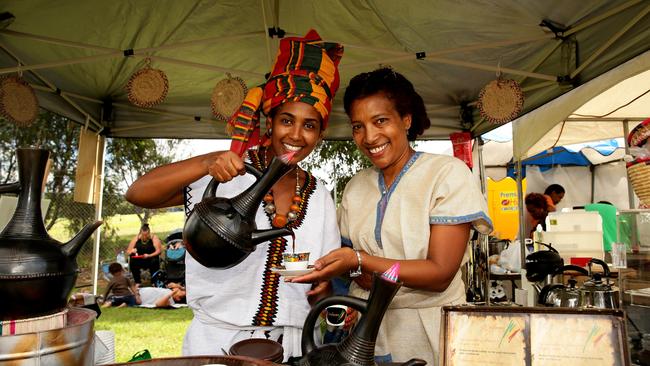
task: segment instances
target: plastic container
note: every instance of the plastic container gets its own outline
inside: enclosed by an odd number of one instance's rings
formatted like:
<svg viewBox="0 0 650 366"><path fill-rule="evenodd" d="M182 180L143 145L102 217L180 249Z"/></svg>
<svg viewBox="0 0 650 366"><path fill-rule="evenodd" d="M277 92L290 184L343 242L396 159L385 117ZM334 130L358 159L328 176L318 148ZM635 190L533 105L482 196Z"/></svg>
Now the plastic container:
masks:
<svg viewBox="0 0 650 366"><path fill-rule="evenodd" d="M563 232L586 231L597 231L602 232L602 218L598 212L578 210L567 212L550 212L546 219L546 230L549 232Z"/></svg>

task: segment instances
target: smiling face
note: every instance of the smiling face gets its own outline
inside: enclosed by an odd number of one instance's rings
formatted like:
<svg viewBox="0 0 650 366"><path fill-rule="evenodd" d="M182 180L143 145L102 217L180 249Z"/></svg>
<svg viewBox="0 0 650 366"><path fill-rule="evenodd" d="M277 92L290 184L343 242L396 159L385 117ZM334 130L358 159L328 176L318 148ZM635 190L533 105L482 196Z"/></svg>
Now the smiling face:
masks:
<svg viewBox="0 0 650 366"><path fill-rule="evenodd" d="M308 156L313 150L322 137L323 133L321 126L321 117L314 107L308 104L301 102L287 102L276 108L272 120L272 126L271 147L277 156L291 152L295 152L292 162L297 162L302 160Z"/></svg>
<svg viewBox="0 0 650 366"><path fill-rule="evenodd" d="M407 131L411 125L411 115L400 116L392 100L386 97L384 93L378 93L352 101L349 115L351 122L353 139L358 147L371 161L373 165L385 172L392 170L399 171L409 159L411 150L407 136Z"/></svg>

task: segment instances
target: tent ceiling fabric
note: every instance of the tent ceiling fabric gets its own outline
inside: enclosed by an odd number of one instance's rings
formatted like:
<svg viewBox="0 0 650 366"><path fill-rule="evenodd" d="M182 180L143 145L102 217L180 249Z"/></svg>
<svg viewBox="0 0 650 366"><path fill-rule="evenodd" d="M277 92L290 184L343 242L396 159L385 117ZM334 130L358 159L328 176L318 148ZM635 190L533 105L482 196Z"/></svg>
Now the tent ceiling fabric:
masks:
<svg viewBox="0 0 650 366"><path fill-rule="evenodd" d="M514 156L521 159L531 156L551 147L621 137L625 137L623 121L628 121L630 130L643 120L650 116L650 50L527 114L517 119L513 123Z"/></svg>
<svg viewBox="0 0 650 366"><path fill-rule="evenodd" d="M266 36L267 27L279 27L290 35L303 35L312 27L326 40L344 43L346 50L340 68L342 86L336 98L327 139L350 139L350 130L342 106L343 91L352 75L388 64L412 80L425 101L432 123L424 138L447 139L450 133L470 127L476 136L497 127L481 120L478 111L472 109L482 87L495 78L497 70L521 83L525 93L524 112L528 112L650 49L650 5L644 0L621 1L591 0L577 1L551 0L411 1L407 3L389 0L348 1L252 0L184 1L162 0L115 1L89 0L78 1L6 0L0 4L0 12L11 12L16 19L0 32L0 74L16 73L19 60L23 65L23 75L36 89L42 107L70 117L110 137L225 138L225 122L217 120L210 112L210 96L215 84L229 73L243 78L249 87L261 83L275 55L278 39ZM144 65L146 57L151 57L153 67L163 70L169 79L169 92L165 101L149 111L129 106L125 86L130 76ZM461 123L461 105L467 105L465 116L466 124ZM561 29L557 35L550 31L557 23ZM552 20L547 27L539 26L543 19ZM134 49L132 56L125 56L123 50ZM569 79L559 83L557 77Z"/></svg>

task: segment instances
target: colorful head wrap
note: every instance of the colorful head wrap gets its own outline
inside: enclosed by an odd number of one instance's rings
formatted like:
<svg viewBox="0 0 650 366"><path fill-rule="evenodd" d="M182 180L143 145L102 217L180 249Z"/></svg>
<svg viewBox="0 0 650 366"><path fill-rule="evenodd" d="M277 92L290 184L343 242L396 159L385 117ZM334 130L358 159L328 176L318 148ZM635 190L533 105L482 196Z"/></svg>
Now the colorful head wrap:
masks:
<svg viewBox="0 0 650 366"><path fill-rule="evenodd" d="M317 32L311 29L304 38L294 37L282 39L274 66L266 83L251 89L246 96L241 106L228 122L228 129L232 136L231 151L235 152L241 156L247 149L260 144L260 110L266 115L274 108L288 101L299 101L312 105L322 117L322 129L326 128L333 98L339 86L338 64L343 54L343 48L340 44L323 42Z"/></svg>

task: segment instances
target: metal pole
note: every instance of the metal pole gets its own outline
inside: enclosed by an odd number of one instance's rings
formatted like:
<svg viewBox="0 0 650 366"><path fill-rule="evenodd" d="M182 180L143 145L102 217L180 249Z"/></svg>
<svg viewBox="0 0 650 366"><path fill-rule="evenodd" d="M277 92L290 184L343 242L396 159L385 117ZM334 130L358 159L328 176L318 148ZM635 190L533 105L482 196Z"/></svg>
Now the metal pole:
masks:
<svg viewBox="0 0 650 366"><path fill-rule="evenodd" d="M623 122L623 133L624 138L623 139L625 146L625 154L628 155L630 154L630 147L628 143L627 137L629 134L629 120L625 119ZM635 202L633 189L630 181L628 176L627 182L628 196L629 209L635 209Z"/></svg>
<svg viewBox="0 0 650 366"><path fill-rule="evenodd" d="M484 282L483 291L484 291L483 295L487 306L490 306L489 288L490 290L490 272L488 263L489 235L485 235L481 234L479 237L481 248L481 256L484 258L479 258L478 263L475 264L485 263L484 273L483 278ZM477 156L479 171L479 175L481 191L486 199L487 199L485 168L483 158L483 149L484 141L479 136L474 140L477 147Z"/></svg>
<svg viewBox="0 0 650 366"><path fill-rule="evenodd" d="M102 221L103 195L104 180L105 168L105 155L106 149L105 138L98 136L97 150L102 153L98 156L97 163L98 165L97 170L99 174L97 181L96 202L95 221ZM95 232L93 251L93 294L97 295L99 268L99 252L101 240L101 225Z"/></svg>

